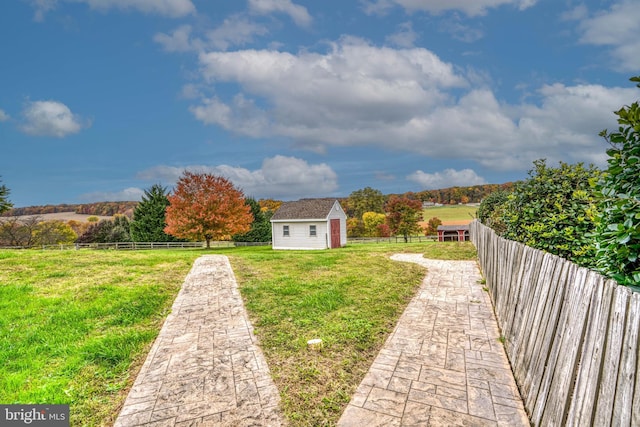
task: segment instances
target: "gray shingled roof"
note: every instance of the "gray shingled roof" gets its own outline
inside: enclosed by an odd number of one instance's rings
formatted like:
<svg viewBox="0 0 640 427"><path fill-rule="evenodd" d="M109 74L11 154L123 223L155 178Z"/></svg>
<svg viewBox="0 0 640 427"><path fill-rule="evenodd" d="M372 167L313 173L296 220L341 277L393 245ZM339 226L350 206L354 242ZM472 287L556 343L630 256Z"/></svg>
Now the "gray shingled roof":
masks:
<svg viewBox="0 0 640 427"><path fill-rule="evenodd" d="M454 231L463 230L468 231L469 229L469 225L467 224L465 225L439 225L437 228L438 231Z"/></svg>
<svg viewBox="0 0 640 427"><path fill-rule="evenodd" d="M271 219L274 220L289 220L312 219L325 219L329 214L337 199L301 199L303 200L288 202L284 202L278 210L274 214Z"/></svg>

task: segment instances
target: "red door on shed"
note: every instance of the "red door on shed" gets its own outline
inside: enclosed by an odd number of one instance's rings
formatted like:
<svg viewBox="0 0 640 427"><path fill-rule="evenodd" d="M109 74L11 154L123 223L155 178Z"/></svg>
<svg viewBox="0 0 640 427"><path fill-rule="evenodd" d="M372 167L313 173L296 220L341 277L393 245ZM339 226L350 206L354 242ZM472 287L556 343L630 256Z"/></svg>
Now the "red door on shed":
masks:
<svg viewBox="0 0 640 427"><path fill-rule="evenodd" d="M331 219L330 221L331 235L331 248L337 248L341 247L340 236L341 232L340 227L340 219Z"/></svg>

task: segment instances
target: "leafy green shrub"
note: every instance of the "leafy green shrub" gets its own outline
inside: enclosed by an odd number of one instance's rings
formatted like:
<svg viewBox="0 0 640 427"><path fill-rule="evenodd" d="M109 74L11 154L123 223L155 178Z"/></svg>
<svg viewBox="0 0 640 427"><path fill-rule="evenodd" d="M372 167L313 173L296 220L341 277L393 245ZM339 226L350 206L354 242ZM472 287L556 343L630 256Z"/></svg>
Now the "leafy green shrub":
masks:
<svg viewBox="0 0 640 427"><path fill-rule="evenodd" d="M595 229L595 219L597 214L595 189L590 184L590 179L598 179L601 172L592 165L585 169L582 163L571 165L561 162L558 168L548 167L544 159L534 161L534 169L529 172L529 178L516 184L513 193L509 195L502 216L505 227L504 237L557 255L583 266L594 267L595 246L592 235Z"/></svg>
<svg viewBox="0 0 640 427"><path fill-rule="evenodd" d="M503 190L498 190L491 193L482 200L476 214L478 219L484 224L490 227L499 234L505 233L505 226L502 220L502 214L510 192Z"/></svg>
<svg viewBox="0 0 640 427"><path fill-rule="evenodd" d="M602 195L596 235L597 267L606 275L615 279L619 284L640 286L640 108L637 101L630 106L625 106L615 113L619 117L618 122L620 126L617 132L608 133L605 129L601 134L612 146L608 151L608 169L596 186L597 191ZM631 81L640 82L640 76L631 78Z"/></svg>

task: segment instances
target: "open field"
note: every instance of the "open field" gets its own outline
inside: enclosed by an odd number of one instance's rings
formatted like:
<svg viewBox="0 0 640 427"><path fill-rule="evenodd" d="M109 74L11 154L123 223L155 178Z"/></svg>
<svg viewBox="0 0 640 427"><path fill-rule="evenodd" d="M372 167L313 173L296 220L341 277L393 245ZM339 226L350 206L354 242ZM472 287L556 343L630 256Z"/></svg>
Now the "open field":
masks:
<svg viewBox="0 0 640 427"><path fill-rule="evenodd" d="M468 224L477 216L475 216L478 206L470 205L446 205L444 206L430 207L423 210L424 214L424 220L427 221L433 217L437 217L442 221L444 225L451 225Z"/></svg>
<svg viewBox="0 0 640 427"><path fill-rule="evenodd" d="M428 243L354 245L334 251L274 251L267 247L232 248L212 250L166 250L131 252L101 251L0 251L0 403L67 403L71 405L72 425L111 425L140 366L195 258L206 253L221 253L230 257L245 303L282 398L285 415L293 425L330 425L334 424L423 277L424 271L418 266L390 261L387 255L399 252L425 253L434 258L469 259L476 255L471 243ZM313 355L306 351L306 340L317 337L324 339L324 347Z"/></svg>
<svg viewBox="0 0 640 427"><path fill-rule="evenodd" d="M22 215L17 217L22 220L26 220L35 217L42 221L61 221L66 222L71 220L81 222L88 222L88 218L92 217L96 217L100 220L112 219L112 216L100 216L94 215L80 214L73 212L56 212L58 213L53 213L33 215ZM7 218L13 218L11 217L4 217Z"/></svg>

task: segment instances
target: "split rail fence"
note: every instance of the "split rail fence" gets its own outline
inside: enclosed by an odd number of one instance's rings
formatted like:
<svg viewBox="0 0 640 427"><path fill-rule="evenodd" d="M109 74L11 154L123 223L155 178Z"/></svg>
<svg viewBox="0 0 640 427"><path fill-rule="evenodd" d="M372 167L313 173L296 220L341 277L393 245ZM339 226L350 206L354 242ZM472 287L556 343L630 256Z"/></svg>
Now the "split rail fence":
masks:
<svg viewBox="0 0 640 427"><path fill-rule="evenodd" d="M539 426L640 426L640 378L638 374L640 311L640 295L596 273L553 255L500 237L491 229L476 220L470 226L471 239L476 246L480 265L493 300L506 351L532 425Z"/></svg>

